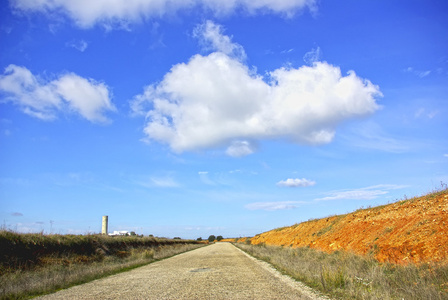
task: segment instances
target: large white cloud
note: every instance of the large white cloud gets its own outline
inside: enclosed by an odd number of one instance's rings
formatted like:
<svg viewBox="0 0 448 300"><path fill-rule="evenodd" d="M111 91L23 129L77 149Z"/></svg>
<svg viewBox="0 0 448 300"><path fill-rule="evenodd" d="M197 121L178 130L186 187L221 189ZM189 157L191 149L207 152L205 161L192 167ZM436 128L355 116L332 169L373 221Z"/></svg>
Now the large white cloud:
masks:
<svg viewBox="0 0 448 300"><path fill-rule="evenodd" d="M291 16L303 8L307 8L311 11L316 10L316 0L202 0L97 0L93 1L89 0L10 0L11 4L13 8L21 11L38 11L52 14L61 12L67 15L76 22L79 27L90 27L97 23L129 23L138 22L145 18L158 17L162 17L168 14L172 14L180 10L200 7L209 10L218 15L223 14L230 14L241 8L246 11L253 14L259 12L268 12L275 13L287 16Z"/></svg>
<svg viewBox="0 0 448 300"><path fill-rule="evenodd" d="M161 82L147 86L143 93L134 97L130 105L134 113L146 115L147 121L144 131L148 139L167 144L176 152L223 146L230 147L227 151L228 155L239 156L252 153L255 148L251 142L263 139L285 138L294 142L305 144L324 144L332 141L337 125L346 120L371 114L379 108L375 98L381 95L379 88L367 80L360 79L353 70L343 77L339 68L326 62L315 62L310 66L303 66L299 68L280 68L269 73L266 80L252 70L238 58L220 49L233 49L228 47L214 47L220 50L206 56L194 55L189 62L177 64L166 74ZM202 29L207 32L207 25Z"/></svg>
<svg viewBox="0 0 448 300"><path fill-rule="evenodd" d="M89 121L103 123L108 121L108 118L103 114L107 111L114 111L116 110L111 101L109 88L103 83L81 77L73 73L69 73L51 81L46 81L32 74L27 68L14 65L9 65L5 70L4 74L0 76L0 90L4 95L0 101L5 102L11 102L20 107L23 112L32 116L45 120L50 120L55 119L60 112L76 112Z"/></svg>

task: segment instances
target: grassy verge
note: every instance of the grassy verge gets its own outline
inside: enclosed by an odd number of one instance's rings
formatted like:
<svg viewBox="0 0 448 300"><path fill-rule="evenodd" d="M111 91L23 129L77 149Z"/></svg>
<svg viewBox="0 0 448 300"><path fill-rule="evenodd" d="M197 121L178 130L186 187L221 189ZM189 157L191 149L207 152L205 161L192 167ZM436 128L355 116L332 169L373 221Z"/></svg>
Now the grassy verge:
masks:
<svg viewBox="0 0 448 300"><path fill-rule="evenodd" d="M377 262L373 257L363 257L350 253L338 251L330 254L309 248L286 248L275 246L259 246L236 243L235 245L253 256L270 263L280 271L331 297L338 299L448 299L448 265L436 265L424 264L419 266L413 265L403 266Z"/></svg>
<svg viewBox="0 0 448 300"><path fill-rule="evenodd" d="M0 272L0 299L26 299L97 279L145 265L155 261L204 246L191 241L148 238L141 238L125 237L115 238L96 236L49 236L33 234L20 234L8 232L0 232L0 261L1 265Z"/></svg>

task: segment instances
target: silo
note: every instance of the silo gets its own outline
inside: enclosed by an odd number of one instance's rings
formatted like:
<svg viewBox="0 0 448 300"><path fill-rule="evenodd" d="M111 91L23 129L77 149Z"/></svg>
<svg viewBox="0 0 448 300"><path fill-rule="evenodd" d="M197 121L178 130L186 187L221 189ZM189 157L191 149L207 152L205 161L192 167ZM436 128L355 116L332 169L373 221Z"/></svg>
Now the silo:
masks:
<svg viewBox="0 0 448 300"><path fill-rule="evenodd" d="M102 219L102 233L103 235L107 235L108 233L108 216L103 216Z"/></svg>

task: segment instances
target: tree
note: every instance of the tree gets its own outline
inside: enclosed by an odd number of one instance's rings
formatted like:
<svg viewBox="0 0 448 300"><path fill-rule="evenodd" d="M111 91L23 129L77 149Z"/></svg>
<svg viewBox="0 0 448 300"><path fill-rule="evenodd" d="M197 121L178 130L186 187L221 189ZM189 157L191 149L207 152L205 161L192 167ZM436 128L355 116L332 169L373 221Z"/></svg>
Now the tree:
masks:
<svg viewBox="0 0 448 300"><path fill-rule="evenodd" d="M214 235L210 235L208 239L209 242L214 242L216 238Z"/></svg>
<svg viewBox="0 0 448 300"><path fill-rule="evenodd" d="M217 241L220 241L224 238L221 236L217 236L216 240L217 238Z"/></svg>
<svg viewBox="0 0 448 300"><path fill-rule="evenodd" d="M200 238L197 238L197 241L202 241L202 237L198 237Z"/></svg>

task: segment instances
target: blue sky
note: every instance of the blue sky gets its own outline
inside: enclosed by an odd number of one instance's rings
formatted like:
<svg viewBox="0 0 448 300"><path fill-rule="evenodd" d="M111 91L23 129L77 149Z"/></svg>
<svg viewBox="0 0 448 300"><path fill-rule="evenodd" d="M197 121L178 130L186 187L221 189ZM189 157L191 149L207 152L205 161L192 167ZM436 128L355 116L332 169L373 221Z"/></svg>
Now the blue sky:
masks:
<svg viewBox="0 0 448 300"><path fill-rule="evenodd" d="M80 234L100 232L102 215L108 215L110 230L126 230L166 237L205 238L211 234L229 237L250 236L278 227L425 194L448 182L448 5L446 1L322 1L306 0L226 1L212 0L170 1L118 0L111 4L107 1L51 0L35 1L11 0L0 3L0 216L3 227L23 232L70 233Z"/></svg>

